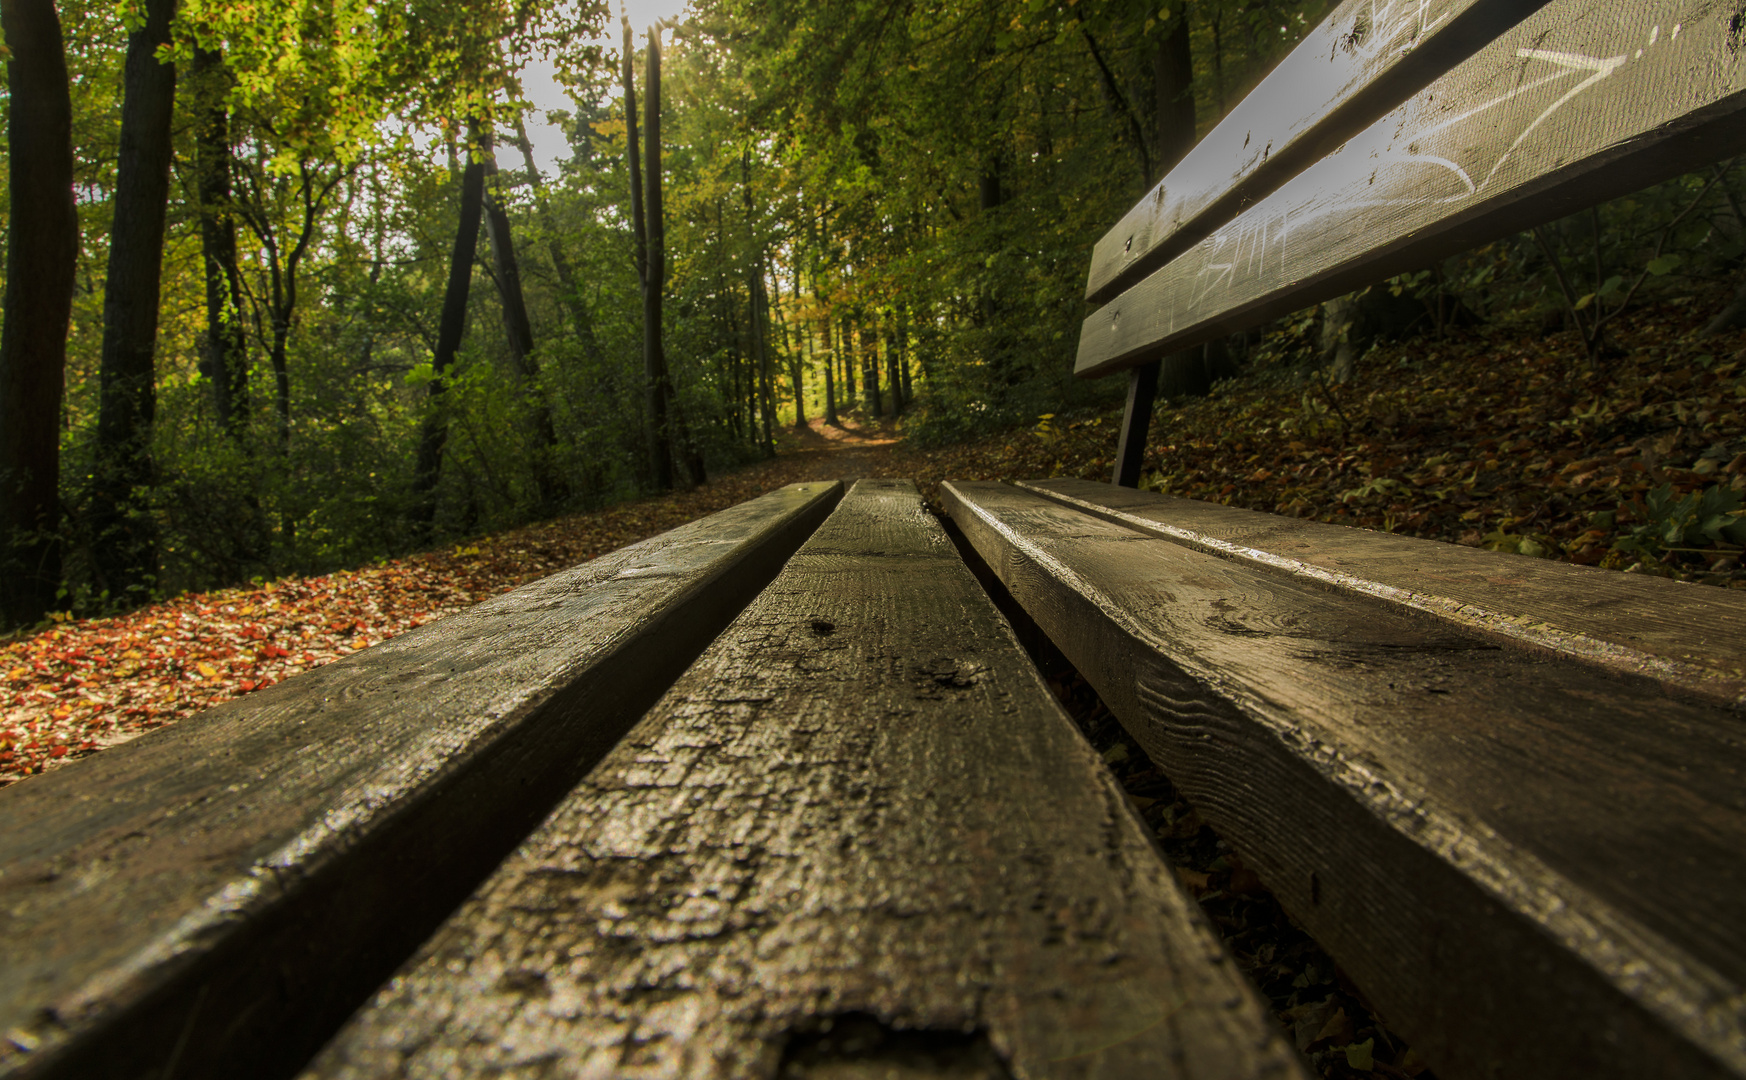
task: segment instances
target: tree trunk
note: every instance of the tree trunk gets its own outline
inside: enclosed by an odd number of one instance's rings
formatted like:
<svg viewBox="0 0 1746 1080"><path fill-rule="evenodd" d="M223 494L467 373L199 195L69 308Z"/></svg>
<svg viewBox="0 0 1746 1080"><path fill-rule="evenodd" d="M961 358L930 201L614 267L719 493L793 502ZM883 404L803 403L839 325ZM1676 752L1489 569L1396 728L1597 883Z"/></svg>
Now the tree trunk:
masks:
<svg viewBox="0 0 1746 1080"><path fill-rule="evenodd" d="M442 408L446 372L456 356L464 331L477 239L481 224L485 167L482 160L470 161L462 176L460 219L452 252L432 367L433 377L429 387L429 412L423 424L414 475L411 518L420 539L427 539L434 523L437 487L448 426Z"/></svg>
<svg viewBox="0 0 1746 1080"><path fill-rule="evenodd" d="M839 351L843 372L844 402L851 407L857 393L854 362L855 352L852 325L849 316L845 315L840 320L839 335L840 347Z"/></svg>
<svg viewBox="0 0 1746 1080"><path fill-rule="evenodd" d="M873 417L883 417L883 411L879 383L877 339L875 329L863 323L859 329L859 339L862 367L862 382L867 407Z"/></svg>
<svg viewBox="0 0 1746 1080"><path fill-rule="evenodd" d="M730 385L728 414L731 433L736 440L750 441L747 432L749 419L742 416L741 408L746 396L742 393L743 367L740 355L740 334L737 315L737 299L724 275L718 279L717 293L721 318L726 326L726 340L731 343L730 353L726 360L727 367L726 380Z"/></svg>
<svg viewBox="0 0 1746 1080"><path fill-rule="evenodd" d="M841 426L837 413L834 373L837 361L831 333L831 321L827 313L821 320L823 339L825 387L825 422L832 426ZM815 280L815 300L817 294Z"/></svg>
<svg viewBox="0 0 1746 1080"><path fill-rule="evenodd" d="M794 425L797 429L807 427L804 393L803 374L804 362L803 351L799 344L789 342L788 320L781 315L780 278L773 273L777 286L777 292L773 299L782 341L782 346L791 380L796 415ZM800 284L800 274L797 262L794 271L794 295L798 301Z"/></svg>
<svg viewBox="0 0 1746 1080"><path fill-rule="evenodd" d="M999 207L1003 202L1002 175L1001 164L998 157L992 157L984 166L979 176L979 207L985 212Z"/></svg>
<svg viewBox="0 0 1746 1080"><path fill-rule="evenodd" d="M192 70L195 96L196 183L204 268L207 326L202 342L200 369L211 385L215 413L221 428L231 437L239 440L247 427L249 404L247 339L242 316L242 290L237 251L236 228L232 210L232 154L225 91L229 82L219 52L196 48Z"/></svg>
<svg viewBox="0 0 1746 1080"><path fill-rule="evenodd" d="M1153 57L1154 121L1154 148L1151 156L1156 179L1161 178L1185 155L1194 143L1196 121L1189 19L1186 8L1179 5L1168 29Z"/></svg>
<svg viewBox="0 0 1746 1080"><path fill-rule="evenodd" d="M900 369L900 358L901 352L895 315L889 313L884 319L886 335L886 356L888 371L888 384L891 390L892 406L891 412L894 417L900 413L905 401L903 393Z"/></svg>
<svg viewBox="0 0 1746 1080"><path fill-rule="evenodd" d="M630 209L633 229L633 254L640 284L646 293L648 278L647 254L648 250L643 201L640 140L638 132L637 99L634 82L634 40L628 17L621 16L623 36L621 73L625 108Z"/></svg>
<svg viewBox="0 0 1746 1080"><path fill-rule="evenodd" d="M662 492L673 488L673 442L669 424L672 396L662 337L662 308L665 274L660 112L661 47L659 26L653 26L648 33L644 123L646 195L643 199L647 241L644 299L644 358L651 432L651 452L656 488Z"/></svg>
<svg viewBox="0 0 1746 1080"><path fill-rule="evenodd" d="M766 456L773 457L775 453L773 434L777 411L772 356L771 323L772 319L770 299L763 271L763 260L759 259L758 289L761 335L760 351L762 355L761 374L761 390L764 413L764 439Z"/></svg>
<svg viewBox="0 0 1746 1080"><path fill-rule="evenodd" d="M754 261L748 281L749 309L752 330L753 386L761 427L760 448L765 456L774 456L773 427L773 397L770 370L769 313L763 278L763 262L761 253Z"/></svg>
<svg viewBox="0 0 1746 1080"><path fill-rule="evenodd" d="M97 581L113 601L138 602L148 598L158 573L156 529L149 512L148 490L154 479L151 445L155 408L155 344L159 310L161 269L172 147L171 130L176 74L174 66L158 62L156 51L167 43L176 0L147 0L145 25L130 35L124 74L124 97L105 295L96 455L92 489L93 565Z"/></svg>
<svg viewBox="0 0 1746 1080"><path fill-rule="evenodd" d="M498 172L490 133L481 128L475 130L485 170L486 186L483 202L485 228L490 244L502 306L503 322L524 403L530 408L534 445L533 470L540 512L550 514L568 495L554 467L556 437L552 414L538 382L539 367L508 216L494 187Z"/></svg>
<svg viewBox="0 0 1746 1080"><path fill-rule="evenodd" d="M3 0L0 21L8 50L9 223L3 325L0 329L0 630L34 624L55 606L61 577L59 443L66 347L79 238L73 195L70 86L59 20L52 0Z"/></svg>
<svg viewBox="0 0 1746 1080"><path fill-rule="evenodd" d="M907 306L900 308L899 337L903 344L900 360L900 366L903 396L906 403L914 399L911 370L908 355L909 333L909 318Z"/></svg>

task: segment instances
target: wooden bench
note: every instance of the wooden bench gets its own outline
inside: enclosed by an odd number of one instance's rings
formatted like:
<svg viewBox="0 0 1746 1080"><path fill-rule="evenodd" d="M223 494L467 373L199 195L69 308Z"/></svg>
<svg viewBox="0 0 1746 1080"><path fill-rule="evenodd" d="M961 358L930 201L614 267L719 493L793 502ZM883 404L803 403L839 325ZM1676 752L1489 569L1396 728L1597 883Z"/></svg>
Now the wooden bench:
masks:
<svg viewBox="0 0 1746 1080"><path fill-rule="evenodd" d="M1735 5L1584 0L1343 4L1095 247L1076 369L1083 376L1131 372L1114 487L1080 482L947 486L951 515L1015 599L1088 679L1134 737L1442 1076L1746 1076L1746 606L1740 595L1352 530L1126 490L1137 482L1160 365L1186 362L1188 348L1741 151L1746 141L1746 18Z"/></svg>
<svg viewBox="0 0 1746 1080"><path fill-rule="evenodd" d="M1156 849L1126 797L1065 714L910 483L862 481L844 498L840 484L797 485L520 589L462 614L1 792L0 1075L85 1077L542 1075L845 1076L844 1068L909 1068L946 1076L1302 1077L1295 1054Z"/></svg>
<svg viewBox="0 0 1746 1080"><path fill-rule="evenodd" d="M1016 599L1083 674L1145 750L1441 1076L1746 1076L1746 720L1741 714L1746 607L1738 593L1308 523L1077 480L1031 485L948 484L953 518Z"/></svg>
<svg viewBox="0 0 1746 1080"><path fill-rule="evenodd" d="M722 1076L1303 1077L1303 1064L1159 854L1129 802L1054 700L963 557L979 561L1089 680L1127 728L1441 1076L1746 1076L1746 609L1738 595L1274 517L1084 482L947 485L944 494L961 549L903 481L796 485L520 589L464 613L0 793L0 1077ZM1741 147L1741 24L1733 3L1349 0L1099 245L1079 371L1133 370L1120 481L1135 473L1158 356Z"/></svg>

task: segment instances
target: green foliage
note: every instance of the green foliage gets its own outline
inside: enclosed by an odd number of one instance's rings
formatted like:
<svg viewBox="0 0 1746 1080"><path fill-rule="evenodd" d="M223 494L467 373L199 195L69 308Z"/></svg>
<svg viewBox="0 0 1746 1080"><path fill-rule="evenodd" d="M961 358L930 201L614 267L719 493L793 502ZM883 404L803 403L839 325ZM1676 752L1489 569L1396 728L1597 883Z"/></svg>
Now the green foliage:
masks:
<svg viewBox="0 0 1746 1080"><path fill-rule="evenodd" d="M236 173L232 195L243 297L231 316L247 330L249 403L236 430L223 429L200 359L206 327L192 92L182 97L159 338L154 507L164 538L162 592L343 565L543 514L541 472L564 478L564 507L587 507L641 493L650 481L641 352L641 296L632 254L619 58L596 40L607 7L476 0L380 4L183 0L171 60L216 48ZM664 90L668 359L688 444L714 471L766 453L763 432L793 422L797 384L808 417L824 414L827 365L839 412L862 411L864 347L876 343L883 410L890 410L893 349L917 391L901 415L907 437L938 446L1024 422L1043 440L1059 436L1059 414L1119 397L1122 381L1071 378L1091 244L1153 183L1165 109L1156 81L1165 40L1185 28L1192 48L1194 114L1202 134L1330 7L1321 0L1204 0L1191 4L1073 2L702 0L672 33ZM1547 318L1595 328L1642 298L1738 273L1746 254L1735 175L1726 169L1668 183L1544 229L1445 259L1376 288L1412 309L1390 335L1451 335L1476 319ZM63 487L69 507L70 593L87 610L107 605L85 570L85 483L96 416L106 247L118 149L120 50L130 5L63 3L72 71L82 251L69 363ZM458 186L474 122L495 134L498 176L491 189L510 219L535 341L531 373L512 362L489 245L479 238L463 345L434 402L432 356L458 213ZM1353 404L1303 370L1321 351L1323 320L1311 308L1232 343L1240 362L1294 381L1278 431L1309 439L1343 438ZM536 186L514 147L522 64L547 55L573 93L570 160ZM1645 505L1634 552L1738 533L1739 510L1720 495ZM409 525L420 434L433 416L448 422L432 535ZM1397 494L1379 476L1348 492L1356 501ZM536 438L540 415L550 415L553 443ZM1602 421L1573 410L1571 430Z"/></svg>
<svg viewBox="0 0 1746 1080"><path fill-rule="evenodd" d="M1614 544L1618 550L1657 559L1668 550L1704 543L1746 545L1746 511L1742 511L1742 497L1740 493L1720 484L1679 496L1671 484L1665 483L1647 492L1635 509L1638 523Z"/></svg>

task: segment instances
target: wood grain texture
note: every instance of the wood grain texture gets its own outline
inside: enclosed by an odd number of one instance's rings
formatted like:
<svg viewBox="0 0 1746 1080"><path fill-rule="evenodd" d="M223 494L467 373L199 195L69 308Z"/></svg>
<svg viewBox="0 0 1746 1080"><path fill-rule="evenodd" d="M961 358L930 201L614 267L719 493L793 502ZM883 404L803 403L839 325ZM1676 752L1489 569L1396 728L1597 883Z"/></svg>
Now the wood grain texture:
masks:
<svg viewBox="0 0 1746 1080"><path fill-rule="evenodd" d="M779 577L424 950L318 1057L308 1077L1301 1077L1296 1059L1150 841L1122 792L1050 696L1027 657L907 481L861 481ZM826 1023L867 1026L926 1044L906 1061L818 1047Z"/></svg>
<svg viewBox="0 0 1746 1080"><path fill-rule="evenodd" d="M1746 770L1746 730L1736 712L1670 700L1652 689L1469 633L1364 596L1343 595L1293 575L1189 549L1006 485L958 483L942 492L969 541L1176 784L1443 1077L1746 1076Z"/></svg>
<svg viewBox="0 0 1746 1080"><path fill-rule="evenodd" d="M1746 66L1738 5L1717 0L1554 0L1401 106L1084 321L1075 373L1098 376L1220 336L1746 150Z"/></svg>
<svg viewBox="0 0 1746 1080"><path fill-rule="evenodd" d="M1494 39L1546 0L1346 0L1323 21L1095 246L1085 298L1100 303L1180 254Z"/></svg>
<svg viewBox="0 0 1746 1080"><path fill-rule="evenodd" d="M798 484L531 584L424 628L0 793L0 1074L9 1077L285 1076L295 1071L621 736L774 574L841 496L841 484Z"/></svg>
<svg viewBox="0 0 1746 1080"><path fill-rule="evenodd" d="M1653 682L1669 693L1746 710L1746 594L1413 538L1303 520L1075 479L1058 479L1018 485L1095 515L1210 553L1272 567L1342 591L1369 596L1443 619L1457 626Z"/></svg>

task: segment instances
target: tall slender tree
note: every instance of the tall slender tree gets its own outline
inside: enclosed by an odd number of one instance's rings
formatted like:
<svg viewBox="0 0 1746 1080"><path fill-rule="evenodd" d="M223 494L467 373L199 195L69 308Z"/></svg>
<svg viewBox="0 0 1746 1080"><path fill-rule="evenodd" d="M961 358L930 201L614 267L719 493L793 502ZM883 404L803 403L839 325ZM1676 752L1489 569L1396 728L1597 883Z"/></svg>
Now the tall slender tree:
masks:
<svg viewBox="0 0 1746 1080"><path fill-rule="evenodd" d="M666 281L665 225L661 133L661 24L657 22L647 32L644 122L645 159L644 182L646 186L644 211L647 241L647 275L644 293L644 354L657 483L662 490L671 488L674 442L671 421L674 396L665 353L663 333L663 304Z"/></svg>
<svg viewBox="0 0 1746 1080"><path fill-rule="evenodd" d="M774 457L774 424L775 402L771 372L770 305L764 273L762 253L754 260L752 279L750 283L752 318L754 327L757 361L757 389L762 425L762 450L766 457Z"/></svg>
<svg viewBox="0 0 1746 1080"><path fill-rule="evenodd" d="M126 57L120 143L105 294L97 452L91 492L92 562L99 583L116 601L141 599L155 584L158 566L157 536L149 505L149 489L153 481L152 430L156 412L155 353L159 311L161 270L172 147L171 128L177 69L158 55L168 44L177 0L145 0L143 22L130 33Z"/></svg>
<svg viewBox="0 0 1746 1080"><path fill-rule="evenodd" d="M795 428L807 427L804 386L805 357L810 351L810 347L803 349L802 343L789 341L788 321L782 314L781 280L779 275L773 273L772 278L776 286L773 298L781 339L795 404ZM800 268L797 260L793 267L794 296L797 302L800 294ZM804 334L803 323L797 328L797 336Z"/></svg>
<svg viewBox="0 0 1746 1080"><path fill-rule="evenodd" d="M470 287L482 214L485 166L479 154L475 152L462 174L460 198L460 219L452 251L432 366L433 375L429 387L429 411L423 423L414 474L411 519L420 536L428 537L435 520L435 490L440 479L442 459L448 435L447 418L443 411L443 398L446 391L446 374L457 353L464 332Z"/></svg>
<svg viewBox="0 0 1746 1080"><path fill-rule="evenodd" d="M61 27L53 0L0 0L0 24L8 50L8 130L10 219L7 237L4 321L0 331L0 629L35 623L53 607L61 580L59 441L66 349L78 246L78 229L72 186L71 98Z"/></svg>
<svg viewBox="0 0 1746 1080"><path fill-rule="evenodd" d="M866 406L873 417L883 417L883 412L879 379L879 363L876 328L863 317L859 324L859 342L862 366L862 385L865 397Z"/></svg>
<svg viewBox="0 0 1746 1080"><path fill-rule="evenodd" d="M895 313L891 311L882 313L881 320L885 335L888 376L887 381L891 391L892 408L891 412L894 417L900 413L905 401L903 390L901 372L901 341L898 331L898 325Z"/></svg>
<svg viewBox="0 0 1746 1080"><path fill-rule="evenodd" d="M840 364L840 395L842 407L849 410L854 409L858 392L856 387L855 346L852 335L852 321L845 315L840 318L838 329L838 357Z"/></svg>
<svg viewBox="0 0 1746 1080"><path fill-rule="evenodd" d="M206 323L201 352L201 369L211 386L215 413L222 428L233 437L239 437L247 424L249 409L247 338L242 312L243 298L232 197L232 152L229 109L225 99L228 80L220 52L197 47L190 72L193 85L196 156L196 192L200 222L205 283Z"/></svg>
<svg viewBox="0 0 1746 1080"><path fill-rule="evenodd" d="M832 346L830 320L827 314L821 321L825 359L824 371L825 381L825 422L832 426L841 426L837 413L834 372L836 361Z"/></svg>
<svg viewBox="0 0 1746 1080"><path fill-rule="evenodd" d="M673 441L669 420L673 398L666 362L662 332L662 305L665 282L665 264L660 121L661 44L659 23L649 27L646 54L643 167L639 168L632 36L628 18L623 18L623 69L633 225L636 238L636 259L642 287L644 326L644 365L646 408L650 425L649 452L655 489L670 490L673 485Z"/></svg>
<svg viewBox="0 0 1746 1080"><path fill-rule="evenodd" d="M551 409L539 384L539 366L508 214L503 205L494 148L489 130L480 126L474 136L485 166L484 216L486 233L491 247L496 282L502 305L503 323L524 402L530 410L533 429L535 459L532 466L540 509L550 514L568 494L555 468L556 435Z"/></svg>
<svg viewBox="0 0 1746 1080"><path fill-rule="evenodd" d="M340 185L356 172L356 163L304 157L298 161L295 177L276 171L264 143L257 142L257 158L239 168L245 194L236 207L261 244L264 281L251 299L258 311L265 311L265 326L260 328L261 344L267 353L274 378L274 408L277 438L281 452L288 450L291 432L290 342L298 315L302 271L322 231L321 220ZM295 219L298 229L293 236L283 217ZM279 212L288 205L289 214Z"/></svg>

